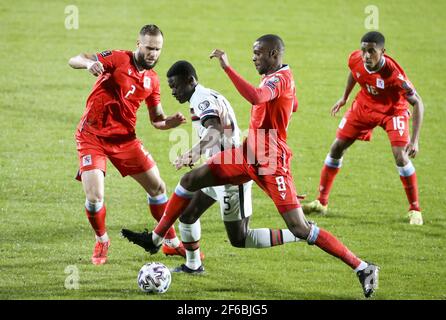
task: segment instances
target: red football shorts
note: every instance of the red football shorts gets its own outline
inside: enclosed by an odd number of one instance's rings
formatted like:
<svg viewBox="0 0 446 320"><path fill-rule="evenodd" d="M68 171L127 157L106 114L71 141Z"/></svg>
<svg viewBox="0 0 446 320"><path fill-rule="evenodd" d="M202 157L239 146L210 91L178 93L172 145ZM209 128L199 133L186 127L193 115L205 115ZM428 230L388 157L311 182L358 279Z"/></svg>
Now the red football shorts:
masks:
<svg viewBox="0 0 446 320"><path fill-rule="evenodd" d="M97 169L102 170L105 175L106 169L106 160L108 158L121 174L123 177L129 175L137 174L148 170L155 166L156 164L152 157L144 148L140 140L135 138L123 139L115 139L100 137L85 131L76 133L76 140L79 162L79 171L76 179L81 180L81 176L82 172Z"/></svg>
<svg viewBox="0 0 446 320"><path fill-rule="evenodd" d="M410 140L409 135L409 121L410 115L408 111L404 109L395 111L397 112L392 115L388 115L377 112L369 108L356 100L354 100L352 106L346 113L340 123L336 133L336 138L343 140L357 140L370 141L373 130L376 126L382 127L387 133L389 139L392 146L406 146Z"/></svg>
<svg viewBox="0 0 446 320"><path fill-rule="evenodd" d="M260 188L273 200L278 210L281 214L301 206L299 202L290 169L290 158L278 165L272 170L255 164L248 164L243 154L243 147L226 150L215 155L208 160L207 163L218 185L223 185L228 184L239 185L247 182L251 180L255 181Z"/></svg>

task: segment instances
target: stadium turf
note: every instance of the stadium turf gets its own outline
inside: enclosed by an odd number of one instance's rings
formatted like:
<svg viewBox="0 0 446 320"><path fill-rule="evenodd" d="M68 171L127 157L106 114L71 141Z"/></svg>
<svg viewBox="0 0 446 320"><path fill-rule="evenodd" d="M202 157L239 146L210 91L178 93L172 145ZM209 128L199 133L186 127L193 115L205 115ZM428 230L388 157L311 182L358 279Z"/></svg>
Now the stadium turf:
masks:
<svg viewBox="0 0 446 320"><path fill-rule="evenodd" d="M165 77L168 67L178 59L187 59L195 65L201 83L221 92L231 101L242 129L247 129L250 106L237 92L215 61L209 61L208 54L216 47L226 50L233 67L253 84L260 82L251 60L251 45L256 38L265 33L277 33L285 40L286 58L294 73L300 106L289 127L289 143L294 153L292 167L297 189L311 200L316 196L321 166L333 139L340 117L332 118L328 111L343 92L347 75L347 56L359 46L359 39L366 31L364 23L368 1L115 1L75 1L79 14L79 29L65 29L66 3L46 0L4 2L0 4L0 279L0 299L148 299L137 289L136 278L139 268L148 261L159 261L171 267L181 264L183 259L159 255L151 256L119 237L120 228L141 229L155 225L147 213L145 193L131 178L122 179L112 165L108 166L105 194L111 248L108 264L97 267L90 262L94 238L83 209L84 195L80 183L73 179L78 166L74 134L94 79L88 72L69 68L67 59L81 52L92 52L110 49L134 49L138 28L147 23L156 23L165 33L165 45L157 69L162 85L162 104L167 114L180 110L187 115L187 106L178 104L170 95ZM309 217L336 235L358 255L381 266L381 277L376 299L445 299L446 200L444 121L446 117L444 92L446 44L444 40L446 2L440 1L373 1L379 10L379 29L387 38L387 53L400 63L424 100L426 109L419 154L413 162L417 171L425 226L410 226L406 218L407 201L396 170L385 131L376 129L371 143L357 143L348 152L333 189L328 217ZM218 208L214 207L202 217L202 248L205 254L206 277L175 275L168 293L149 299L363 299L361 287L352 271L341 262L304 242L261 250L232 248L228 242ZM168 131L157 131L148 124L146 107L141 106L136 132L157 162L170 194L184 170L176 172L169 161L169 153L176 142ZM256 186L253 195L254 214L251 227L285 227L271 202ZM79 279L77 289L69 289L75 276ZM190 131L190 122L182 128Z"/></svg>

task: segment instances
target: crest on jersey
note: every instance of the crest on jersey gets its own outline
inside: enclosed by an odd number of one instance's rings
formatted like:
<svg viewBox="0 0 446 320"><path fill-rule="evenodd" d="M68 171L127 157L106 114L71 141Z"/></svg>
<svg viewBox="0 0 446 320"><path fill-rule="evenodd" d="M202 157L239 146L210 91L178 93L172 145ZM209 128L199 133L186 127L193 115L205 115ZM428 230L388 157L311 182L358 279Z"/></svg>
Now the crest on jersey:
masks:
<svg viewBox="0 0 446 320"><path fill-rule="evenodd" d="M145 88L149 89L151 84L151 81L150 77L145 76L144 79L143 84L144 88Z"/></svg>
<svg viewBox="0 0 446 320"><path fill-rule="evenodd" d="M359 78L360 78L360 73L358 72L356 72L356 77Z"/></svg>
<svg viewBox="0 0 446 320"><path fill-rule="evenodd" d="M207 110L205 109L209 108L210 104L210 102L206 100L202 102L198 105L198 109L202 111Z"/></svg>
<svg viewBox="0 0 446 320"><path fill-rule="evenodd" d="M107 51L103 51L99 54L104 58L113 54L112 53L110 50L105 50Z"/></svg>
<svg viewBox="0 0 446 320"><path fill-rule="evenodd" d="M405 80L404 76L400 73L397 78L401 80L401 81L405 81Z"/></svg>
<svg viewBox="0 0 446 320"><path fill-rule="evenodd" d="M377 78L376 81L376 87L382 89L384 89L384 80L379 78Z"/></svg>

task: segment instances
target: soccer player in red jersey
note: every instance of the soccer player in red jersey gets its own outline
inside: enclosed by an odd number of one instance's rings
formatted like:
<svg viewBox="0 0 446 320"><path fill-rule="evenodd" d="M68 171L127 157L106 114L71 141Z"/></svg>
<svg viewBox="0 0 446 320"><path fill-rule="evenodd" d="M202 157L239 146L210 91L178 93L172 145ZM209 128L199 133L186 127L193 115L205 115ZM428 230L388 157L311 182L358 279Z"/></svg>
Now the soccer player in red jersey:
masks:
<svg viewBox="0 0 446 320"><path fill-rule="evenodd" d="M81 180L86 197L85 207L88 219L96 234L96 242L91 262L96 265L105 263L110 242L105 223L106 209L104 203L104 180L106 169L106 159L108 158L123 176L129 175L143 187L148 195L148 202L151 213L156 220L160 219L167 204L166 188L155 162L135 134L136 113L143 99L147 105L151 123L155 128L163 130L177 127L187 121L180 112L166 118L160 102L160 86L158 76L153 69L157 62L163 46L163 34L156 25L145 25L140 31L137 41L137 47L134 52L121 50L105 51L95 54L81 54L70 59L68 64L74 69L85 69L98 78L86 102L86 108L75 133L80 168L76 179ZM185 252L172 227L167 232L166 241L168 254L179 253L184 256Z"/></svg>
<svg viewBox="0 0 446 320"><path fill-rule="evenodd" d="M423 118L424 106L421 98L417 93L403 70L396 61L386 54L384 46L385 40L381 33L374 31L364 35L361 40L361 49L355 51L350 55L348 63L350 70L344 95L333 107L331 111L333 117L346 103L348 98L356 83L360 85L361 89L355 98L350 109L346 112L337 129L336 138L327 156L321 173L318 199L303 205L304 213L314 212L322 214L327 213L329 194L336 175L341 168L344 152L357 140L369 141L374 128L379 126L386 130L395 160L409 203L408 217L411 225L423 225L421 210L419 204L417 178L414 166L409 158L414 158L419 150L419 136ZM408 107L409 102L413 107L413 125L412 134L409 138L409 123L410 113Z"/></svg>
<svg viewBox="0 0 446 320"><path fill-rule="evenodd" d="M197 191L205 187L228 184L240 184L252 180L256 182L273 201L289 229L295 236L319 247L330 254L342 260L357 273L365 295L369 297L377 287L379 269L376 265L360 260L332 234L306 220L298 199L291 174L290 165L292 153L286 143L288 125L293 111L297 109L293 76L288 65L283 64L284 43L280 37L268 34L258 38L253 45L253 62L259 74L263 75L260 87L256 88L246 81L230 66L225 52L218 49L214 50L209 57L219 59L221 66L242 96L252 104L249 136L241 147L226 150L216 154L205 164L185 174L170 199L164 215L153 232L134 235L128 240L136 243L152 253L156 253L159 249L166 231L183 212Z"/></svg>

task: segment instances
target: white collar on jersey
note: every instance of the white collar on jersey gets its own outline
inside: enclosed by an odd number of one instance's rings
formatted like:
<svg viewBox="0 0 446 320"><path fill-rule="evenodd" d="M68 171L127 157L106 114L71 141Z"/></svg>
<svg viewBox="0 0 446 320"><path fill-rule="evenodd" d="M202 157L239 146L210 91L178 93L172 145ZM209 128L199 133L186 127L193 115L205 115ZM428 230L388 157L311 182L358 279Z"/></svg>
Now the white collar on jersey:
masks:
<svg viewBox="0 0 446 320"><path fill-rule="evenodd" d="M200 84L199 83L195 86L195 90L190 99L189 102L192 104L195 99L198 99L201 94L206 88Z"/></svg>
<svg viewBox="0 0 446 320"><path fill-rule="evenodd" d="M385 65L386 61L385 57L383 56L381 60L379 68L377 70L373 71L368 70L365 64L364 65L365 70L370 74L372 74L380 71L383 67Z"/></svg>

